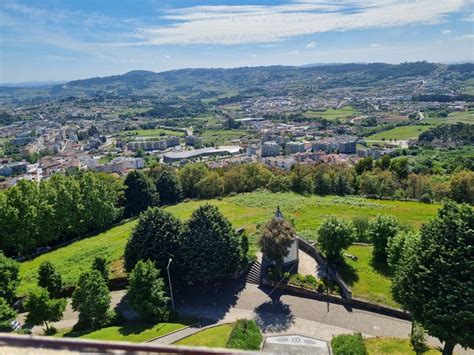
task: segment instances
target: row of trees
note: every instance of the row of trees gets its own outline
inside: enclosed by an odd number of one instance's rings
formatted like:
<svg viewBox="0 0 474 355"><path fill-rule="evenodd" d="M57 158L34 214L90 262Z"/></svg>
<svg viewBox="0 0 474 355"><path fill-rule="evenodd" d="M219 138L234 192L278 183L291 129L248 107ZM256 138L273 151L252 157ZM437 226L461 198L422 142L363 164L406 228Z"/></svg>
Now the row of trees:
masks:
<svg viewBox="0 0 474 355"><path fill-rule="evenodd" d="M187 198L197 198L208 199L236 193L248 192L263 188L276 192L292 191L303 194L336 195L349 195L353 194L379 198L414 199L428 202L449 197L459 202L474 203L474 173L470 171L462 171L451 177L445 176L418 174L410 172L406 157L392 159L387 155L375 161L371 158L364 158L354 166L320 164L312 166L303 166L297 165L289 172L271 169L259 164L233 165L211 170L203 164L189 164L176 172L162 167L153 168L150 173L136 173L125 180L130 192L126 195L131 208L130 215L137 214L150 206L171 204Z"/></svg>
<svg viewBox="0 0 474 355"><path fill-rule="evenodd" d="M170 259L172 259L171 269L174 275L173 280L177 285L187 283L204 283L227 278L234 275L247 260L248 246L248 241L245 235L239 238L229 222L216 207L206 204L195 210L188 221L184 224L168 212L157 207L150 208L141 214L139 221L128 242L125 249L125 268L130 272L139 261L151 260L159 270L165 270Z"/></svg>
<svg viewBox="0 0 474 355"><path fill-rule="evenodd" d="M15 186L0 194L0 249L9 255L24 255L34 250L38 247L71 239L89 232L103 229L120 219L122 214L122 209L119 205L119 200L121 193L121 182L110 175L100 174L89 172L83 172L71 175L55 174L51 178L40 183L24 180L19 181Z"/></svg>

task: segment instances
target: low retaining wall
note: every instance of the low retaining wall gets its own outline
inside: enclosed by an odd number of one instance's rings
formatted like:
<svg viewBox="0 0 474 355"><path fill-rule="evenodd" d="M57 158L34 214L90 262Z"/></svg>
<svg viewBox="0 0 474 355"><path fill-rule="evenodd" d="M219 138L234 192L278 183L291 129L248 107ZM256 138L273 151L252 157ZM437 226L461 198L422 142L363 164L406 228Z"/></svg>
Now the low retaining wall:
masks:
<svg viewBox="0 0 474 355"><path fill-rule="evenodd" d="M349 287L344 281L343 279L338 273L335 267L329 264L328 266L324 256L322 256L318 249L303 239L297 237L299 249L300 249L315 259L318 264L323 267L327 269L329 276L332 279L337 283L341 290L343 297L350 300L352 297L352 291Z"/></svg>
<svg viewBox="0 0 474 355"><path fill-rule="evenodd" d="M278 283L274 281L264 278L262 281L262 285L268 287L283 290L290 294L332 303L372 312L405 320L411 320L411 317L409 313L400 309L372 303L356 298L347 299L339 296L322 293L312 290L310 290L287 284Z"/></svg>

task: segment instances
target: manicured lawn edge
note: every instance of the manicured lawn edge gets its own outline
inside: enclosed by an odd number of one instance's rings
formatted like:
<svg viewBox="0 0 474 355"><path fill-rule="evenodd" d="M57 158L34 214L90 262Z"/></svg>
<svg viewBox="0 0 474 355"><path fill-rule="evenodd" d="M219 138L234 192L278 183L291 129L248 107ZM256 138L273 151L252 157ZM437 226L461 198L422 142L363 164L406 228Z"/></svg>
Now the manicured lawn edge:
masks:
<svg viewBox="0 0 474 355"><path fill-rule="evenodd" d="M179 342L189 338L195 336L204 331L210 329L226 325L231 325L235 323L233 322L224 322L226 323L215 324L203 327L197 332L193 334L188 335L178 340L171 345L184 346L190 346L188 345L184 345L176 344ZM214 348L217 349L219 348Z"/></svg>
<svg viewBox="0 0 474 355"><path fill-rule="evenodd" d="M146 343L151 342L158 339L165 337L184 330L188 328L192 327L200 323L198 322L191 324L180 329L178 329L169 333L153 338L146 341L144 342ZM184 339L183 337L182 339Z"/></svg>

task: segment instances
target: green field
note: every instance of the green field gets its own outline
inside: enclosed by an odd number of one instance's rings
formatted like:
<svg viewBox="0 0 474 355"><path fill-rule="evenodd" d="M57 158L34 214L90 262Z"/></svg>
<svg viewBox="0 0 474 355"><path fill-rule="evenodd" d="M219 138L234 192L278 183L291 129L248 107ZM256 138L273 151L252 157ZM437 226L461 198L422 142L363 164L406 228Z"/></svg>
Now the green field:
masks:
<svg viewBox="0 0 474 355"><path fill-rule="evenodd" d="M319 117L329 120L344 119L355 116L359 113L351 107L350 106L346 106L338 109L328 109L325 111L307 111L304 113L306 117L310 118L314 118Z"/></svg>
<svg viewBox="0 0 474 355"><path fill-rule="evenodd" d="M380 355L384 354L399 355L410 355L415 354L410 344L408 339L392 338L377 338L369 338L364 340L369 355ZM430 355L434 355L441 354L441 352L433 348L431 348L423 354Z"/></svg>
<svg viewBox="0 0 474 355"><path fill-rule="evenodd" d="M387 266L378 267L372 264L372 246L366 246L354 245L348 248L348 253L357 256L357 260L345 258L346 265L342 267L338 267L338 271L351 289L354 297L368 300L375 303L383 304L395 307L400 307L393 299L391 293L391 283L390 274Z"/></svg>
<svg viewBox="0 0 474 355"><path fill-rule="evenodd" d="M76 283L81 273L89 269L95 256L101 255L105 256L110 260L117 261L112 264L112 275L117 276L124 275L122 265L120 261L123 255L124 247L127 240L136 221L132 221L119 226L114 227L107 231L92 237L86 238L67 246L42 255L30 261L27 261L20 264L20 273L21 281L17 294L24 295L35 288L36 283L37 271L41 262L48 260L52 262L61 274L65 285L72 285Z"/></svg>
<svg viewBox="0 0 474 355"><path fill-rule="evenodd" d="M329 215L335 215L346 218L352 218L359 215L365 215L370 218L380 214L392 214L402 222L408 224L417 229L430 218L434 216L439 206L435 204L424 204L412 202L372 200L357 197L319 196L311 196L307 197L293 193L272 193L264 191L260 191L217 200L203 201L189 201L165 208L183 221L188 219L193 211L201 205L207 202L218 207L221 211L232 223L235 228L245 227L252 242L251 251L256 251L257 227L272 218L276 207L280 206L285 217L293 222L298 233L303 237L315 240L317 229L324 218ZM36 286L36 273L41 262L45 260L51 261L63 276L66 285L73 285L83 271L89 268L94 257L98 255L104 255L112 261L112 273L114 277L124 275L122 256L126 242L136 221L131 221L93 237L84 239L62 248L40 256L32 260L21 263L20 268L20 275L22 279L19 287L18 294L23 295Z"/></svg>
<svg viewBox="0 0 474 355"><path fill-rule="evenodd" d="M184 136L186 132L180 131L175 131L166 129L156 128L158 129L137 130L127 131L123 131L119 133L121 136L142 137L146 137L150 138L151 137L172 136Z"/></svg>
<svg viewBox="0 0 474 355"><path fill-rule="evenodd" d="M460 111L450 113L447 118L427 118L423 121L431 124L452 123L450 124L461 122L463 123L474 124L474 110L467 110L469 111L465 111L459 112Z"/></svg>
<svg viewBox="0 0 474 355"><path fill-rule="evenodd" d="M216 130L207 130L203 132L201 136L204 143L208 143L213 142L220 145L229 144L231 140L240 138L244 136L248 136L249 132L245 130L236 129L230 130L225 130L220 129Z"/></svg>
<svg viewBox="0 0 474 355"><path fill-rule="evenodd" d="M233 324L224 324L218 326L209 328L192 335L179 341L175 343L176 345L197 346L216 347L221 348L225 348L228 339L233 328Z"/></svg>
<svg viewBox="0 0 474 355"><path fill-rule="evenodd" d="M369 140L397 140L416 139L423 132L434 126L432 125L409 125L405 126L396 127L392 129L371 135L366 138Z"/></svg>
<svg viewBox="0 0 474 355"><path fill-rule="evenodd" d="M368 140L398 140L417 139L421 133L437 125L444 123L452 124L460 122L474 124L474 111L466 111L462 112L453 112L449 114L447 118L432 118L425 116L426 118L422 121L424 124L402 126L374 134L365 138Z"/></svg>
<svg viewBox="0 0 474 355"><path fill-rule="evenodd" d="M93 331L76 331L69 329L62 329L54 336L61 337L86 338L89 339L115 341L124 341L141 343L183 328L195 322L195 319L181 319L172 323L160 323L152 325L140 321L128 322L119 326L112 326Z"/></svg>

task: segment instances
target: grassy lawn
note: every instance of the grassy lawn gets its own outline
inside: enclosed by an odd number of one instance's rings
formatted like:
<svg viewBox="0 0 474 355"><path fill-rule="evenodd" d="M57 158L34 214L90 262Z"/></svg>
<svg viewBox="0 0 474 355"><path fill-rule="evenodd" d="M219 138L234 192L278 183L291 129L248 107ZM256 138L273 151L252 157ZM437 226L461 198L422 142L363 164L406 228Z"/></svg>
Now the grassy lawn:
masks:
<svg viewBox="0 0 474 355"><path fill-rule="evenodd" d="M305 116L309 117L310 118L320 117L328 120L345 119L354 116L358 114L358 112L351 107L350 106L346 106L339 109L329 109L325 111L309 111L305 112Z"/></svg>
<svg viewBox="0 0 474 355"><path fill-rule="evenodd" d="M417 229L430 218L434 216L439 206L435 204L423 204L415 202L388 201L364 199L359 197L317 196L303 196L293 193L272 193L264 191L260 191L226 198L206 201L189 201L165 208L183 221L188 219L194 210L204 203L209 203L218 207L223 214L230 220L235 228L244 227L250 236L251 243L251 251L256 251L257 247L255 242L258 235L258 227L272 217L277 206L280 206L285 217L294 222L296 230L301 236L311 239L315 239L317 230L324 218L329 215L335 215L349 219L359 215L365 215L371 218L379 214L391 214L397 217L402 222L408 224ZM112 276L123 276L123 253L125 245L136 221L131 221L94 236L76 242L70 245L40 256L32 260L21 263L20 270L21 281L18 291L18 295L24 295L36 287L36 277L38 268L41 262L45 260L51 261L63 276L66 285L74 285L82 271L88 270L95 256L102 255L112 261Z"/></svg>
<svg viewBox="0 0 474 355"><path fill-rule="evenodd" d="M372 264L372 246L363 246L353 245L348 249L348 253L357 256L359 260L353 260L345 258L346 265L342 267L338 267L338 271L346 282L351 288L354 297L368 300L377 303L388 305L394 307L399 307L397 303L393 300L391 293L391 284L390 273L387 266L380 267L376 265Z"/></svg>
<svg viewBox="0 0 474 355"><path fill-rule="evenodd" d="M232 330L233 324L224 324L222 325L206 329L188 337L181 340L175 343L176 345L199 346L214 347L225 348L227 341Z"/></svg>
<svg viewBox="0 0 474 355"><path fill-rule="evenodd" d="M71 285L75 284L81 273L89 269L95 256L102 255L113 261L122 259L125 244L136 221L132 221L118 226L92 237L86 238L64 247L42 255L32 260L24 262L20 264L20 274L21 282L18 289L18 294L23 295L36 287L37 279L37 273L40 263L47 260L52 262L61 274L65 285ZM124 274L121 265L117 266L114 262L112 266L114 276L119 276Z"/></svg>
<svg viewBox="0 0 474 355"><path fill-rule="evenodd" d="M245 130L236 129L230 130L224 130L218 129L220 130L207 130L203 132L201 136L204 142L214 142L218 144L223 144L230 143L231 140L237 139L243 136L248 136L248 132Z"/></svg>
<svg viewBox="0 0 474 355"><path fill-rule="evenodd" d="M407 355L415 354L410 344L408 339L390 338L370 338L364 340L369 355L379 355L383 354L402 355ZM442 353L432 347L424 354L429 355L433 355L440 354Z"/></svg>
<svg viewBox="0 0 474 355"><path fill-rule="evenodd" d="M140 343L169 333L183 328L195 322L195 319L182 319L172 323L160 323L153 325L138 321L132 322L128 322L119 326L112 326L93 331L74 331L70 329L62 329L54 336L61 337L86 338L88 339L118 341L124 341Z"/></svg>
<svg viewBox="0 0 474 355"><path fill-rule="evenodd" d="M375 134L371 135L366 138L369 140L381 140L383 139L388 140L392 139L393 140L398 140L413 139L418 138L419 135L433 126L431 125L410 125L408 126L404 126L396 127L392 129Z"/></svg>

